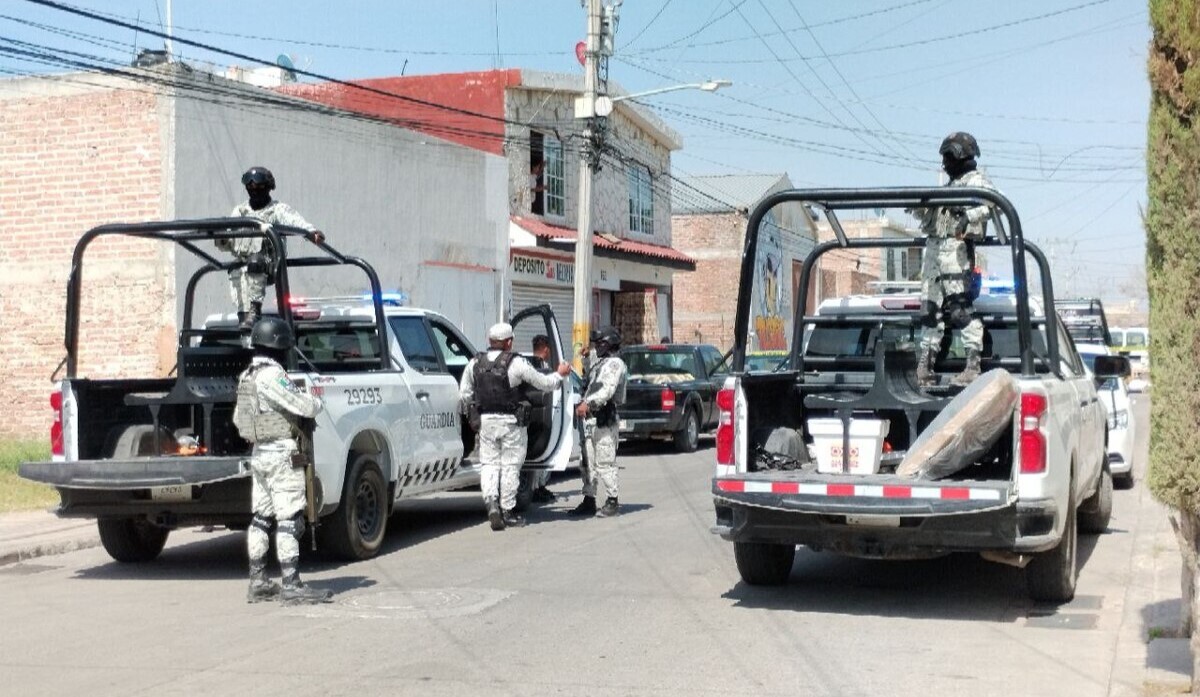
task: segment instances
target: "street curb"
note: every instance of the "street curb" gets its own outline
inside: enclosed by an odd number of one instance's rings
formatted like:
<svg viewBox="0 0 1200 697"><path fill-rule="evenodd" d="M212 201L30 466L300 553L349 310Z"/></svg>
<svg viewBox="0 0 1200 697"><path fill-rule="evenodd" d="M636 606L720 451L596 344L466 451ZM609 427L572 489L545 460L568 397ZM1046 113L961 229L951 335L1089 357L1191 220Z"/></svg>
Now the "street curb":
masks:
<svg viewBox="0 0 1200 697"><path fill-rule="evenodd" d="M41 557L57 555L97 547L101 543L97 534L78 538L39 543L35 543L27 547L7 552L0 553L0 567L18 563Z"/></svg>

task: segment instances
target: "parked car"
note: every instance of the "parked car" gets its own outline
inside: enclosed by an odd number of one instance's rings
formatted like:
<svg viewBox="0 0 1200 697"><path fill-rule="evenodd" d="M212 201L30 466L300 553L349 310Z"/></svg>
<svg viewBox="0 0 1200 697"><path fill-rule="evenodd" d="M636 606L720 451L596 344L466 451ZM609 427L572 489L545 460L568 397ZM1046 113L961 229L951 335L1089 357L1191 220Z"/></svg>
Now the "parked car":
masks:
<svg viewBox="0 0 1200 697"><path fill-rule="evenodd" d="M1109 468L1116 488L1132 488L1134 481L1133 465L1136 439L1135 421L1132 416L1130 394L1124 381L1117 378L1108 378L1097 382L1097 393L1106 410L1108 435L1108 456ZM1087 366L1089 373L1093 372L1096 356L1114 355L1108 347L1092 344L1077 344L1077 350Z"/></svg>
<svg viewBox="0 0 1200 697"><path fill-rule="evenodd" d="M719 413L715 406L715 396L729 371L722 354L715 346L693 344L630 345L620 351L628 369L627 401L618 408L620 436L627 439L670 437L680 452L692 452L697 449L700 433L715 430Z"/></svg>

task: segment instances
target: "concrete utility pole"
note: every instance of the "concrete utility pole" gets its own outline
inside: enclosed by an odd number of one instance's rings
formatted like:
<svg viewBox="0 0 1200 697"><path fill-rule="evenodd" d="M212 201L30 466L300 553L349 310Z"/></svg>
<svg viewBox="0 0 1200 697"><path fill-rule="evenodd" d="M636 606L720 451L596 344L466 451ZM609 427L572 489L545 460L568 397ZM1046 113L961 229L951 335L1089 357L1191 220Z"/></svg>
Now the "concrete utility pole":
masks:
<svg viewBox="0 0 1200 697"><path fill-rule="evenodd" d="M589 341L591 315L593 234L592 217L592 178L599 165L603 124L597 115L595 106L598 95L600 59L604 27L604 0L583 0L587 8L587 30L583 97L576 102L575 117L587 119L580 156L579 179L579 196L574 284L574 321L572 333L572 345L575 368L582 373L581 350ZM613 29L610 22L609 31Z"/></svg>

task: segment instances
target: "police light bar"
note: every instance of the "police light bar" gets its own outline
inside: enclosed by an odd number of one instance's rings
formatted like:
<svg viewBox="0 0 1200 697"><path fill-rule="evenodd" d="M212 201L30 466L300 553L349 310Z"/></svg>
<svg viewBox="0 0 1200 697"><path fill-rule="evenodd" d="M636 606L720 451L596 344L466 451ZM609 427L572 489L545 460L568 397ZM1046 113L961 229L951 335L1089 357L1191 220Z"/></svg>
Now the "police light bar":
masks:
<svg viewBox="0 0 1200 697"><path fill-rule="evenodd" d="M982 280L982 291L989 295L1010 295L1015 294L1015 283L1013 279L1001 279L996 277L992 277Z"/></svg>

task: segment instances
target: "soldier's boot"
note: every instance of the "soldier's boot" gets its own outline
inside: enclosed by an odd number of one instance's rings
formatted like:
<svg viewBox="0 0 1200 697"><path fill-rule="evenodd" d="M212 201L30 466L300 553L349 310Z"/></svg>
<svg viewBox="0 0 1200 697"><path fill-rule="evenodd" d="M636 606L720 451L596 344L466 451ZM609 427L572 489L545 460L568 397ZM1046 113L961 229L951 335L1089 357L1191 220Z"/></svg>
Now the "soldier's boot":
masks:
<svg viewBox="0 0 1200 697"><path fill-rule="evenodd" d="M585 495L582 502L575 508L569 511L568 515L577 517L592 516L596 514L597 510L596 502L594 496Z"/></svg>
<svg viewBox="0 0 1200 697"><path fill-rule="evenodd" d="M523 527L525 524L525 519L514 510L507 510L503 512L503 523L505 527Z"/></svg>
<svg viewBox="0 0 1200 697"><path fill-rule="evenodd" d="M611 496L607 498L605 503L598 513L599 517L612 517L618 515L619 506L618 499Z"/></svg>
<svg viewBox="0 0 1200 697"><path fill-rule="evenodd" d="M969 350L967 354L966 363L963 371L957 375L951 380L951 384L955 386L967 386L980 376L981 371L980 362L981 358L979 350Z"/></svg>
<svg viewBox="0 0 1200 697"><path fill-rule="evenodd" d="M492 531L501 531L505 529L505 520L498 501L494 499L488 499L486 502L488 517Z"/></svg>
<svg viewBox="0 0 1200 697"><path fill-rule="evenodd" d="M266 573L265 562L261 561L250 561L250 582L247 594L247 603L254 603L276 600L281 592L281 588L279 584L271 580Z"/></svg>
<svg viewBox="0 0 1200 697"><path fill-rule="evenodd" d="M533 490L531 497L532 502L537 503L550 503L556 500L554 493L544 486L542 486Z"/></svg>
<svg viewBox="0 0 1200 697"><path fill-rule="evenodd" d="M326 589L320 589L309 586L300 581L298 572L294 568L285 568L282 587L279 598L282 605L315 604L332 602L333 593Z"/></svg>
<svg viewBox="0 0 1200 697"><path fill-rule="evenodd" d="M932 387L935 382L933 366L936 358L936 351L918 348L917 358L918 362L916 372L917 385L921 388Z"/></svg>
<svg viewBox="0 0 1200 697"><path fill-rule="evenodd" d="M250 307L241 318L240 327L244 329L252 328L259 318L261 318L262 302L251 302Z"/></svg>

